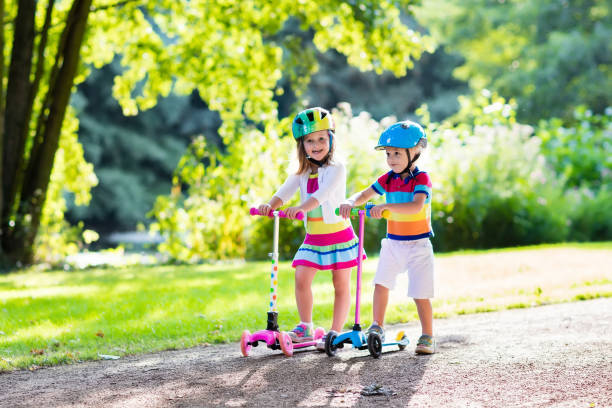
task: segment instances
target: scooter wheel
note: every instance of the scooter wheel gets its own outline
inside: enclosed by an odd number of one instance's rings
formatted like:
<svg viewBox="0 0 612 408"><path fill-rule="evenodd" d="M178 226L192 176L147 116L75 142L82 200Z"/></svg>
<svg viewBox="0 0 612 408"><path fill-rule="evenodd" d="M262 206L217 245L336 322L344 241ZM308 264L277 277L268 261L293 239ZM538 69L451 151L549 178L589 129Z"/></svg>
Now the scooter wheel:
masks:
<svg viewBox="0 0 612 408"><path fill-rule="evenodd" d="M249 343L251 335L251 334L248 330L244 330L241 337L240 346L242 354L244 357L248 357L249 354L252 347Z"/></svg>
<svg viewBox="0 0 612 408"><path fill-rule="evenodd" d="M404 332L400 333L402 334L401 338L397 339L399 340L398 346L400 351L401 350L405 350L406 348L406 343L408 342L404 341L407 339L407 336L402 333Z"/></svg>
<svg viewBox="0 0 612 408"><path fill-rule="evenodd" d="M330 330L327 334L325 344L325 351L328 356L335 356L337 350L337 346L333 344L334 340L338 337L338 333L332 330Z"/></svg>
<svg viewBox="0 0 612 408"><path fill-rule="evenodd" d="M314 332L314 340L318 340L324 337L325 335L325 329L321 328L322 327L317 327Z"/></svg>
<svg viewBox="0 0 612 408"><path fill-rule="evenodd" d="M278 337L278 342L279 340L281 350L286 356L291 357L293 354L293 345L291 337L286 333L284 332L279 332Z"/></svg>
<svg viewBox="0 0 612 408"><path fill-rule="evenodd" d="M381 357L382 351L382 340L380 336L376 333L370 333L367 340L368 349L372 357L377 358Z"/></svg>

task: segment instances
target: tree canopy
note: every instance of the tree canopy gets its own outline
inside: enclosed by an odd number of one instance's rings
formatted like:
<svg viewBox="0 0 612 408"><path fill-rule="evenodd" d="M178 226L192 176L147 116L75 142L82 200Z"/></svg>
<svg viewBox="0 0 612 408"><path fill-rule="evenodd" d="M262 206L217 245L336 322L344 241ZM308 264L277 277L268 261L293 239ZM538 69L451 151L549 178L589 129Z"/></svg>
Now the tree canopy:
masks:
<svg viewBox="0 0 612 408"><path fill-rule="evenodd" d="M114 80L113 93L127 116L155 106L159 97L174 93L187 94L196 89L211 109L218 111L223 122L219 132L227 146L237 143L245 132L246 127L255 126L250 130L265 129L260 135L269 139L279 124L274 96L283 72L303 88L316 68L305 53L299 38L277 36L286 23L314 32L314 43L319 50L335 49L346 56L350 64L364 70L389 71L402 75L425 50L432 50L432 40L402 24L399 10L407 10L415 3L411 0L391 1L358 0L344 1L237 1L231 0L178 2L171 0L151 2L140 0L109 1L75 0L50 0L46 3L33 0L0 1L0 16L5 22L0 42L2 76L7 88L0 88L2 167L2 256L4 263L29 262L33 259L33 244L40 227L41 218L49 192L56 155L73 126L63 127L66 123L74 123L74 113L67 108L74 85L83 81L93 67L100 68L119 56L122 71Z"/></svg>
<svg viewBox="0 0 612 408"><path fill-rule="evenodd" d="M223 147L217 131L221 123L218 113L210 110L197 91L187 96L173 94L159 99L156 107L127 118L112 93L113 78L121 72L117 57L114 62L92 72L78 88L72 99L72 104L78 112L79 123L79 140L83 146L86 160L94 165L99 184L92 189L90 203L86 206L77 206L69 199L67 218L74 225L82 221L85 227L100 232L100 241L95 244L96 248L114 244L106 239L109 233L116 231L131 231L141 224L148 225L147 213L152 207L156 197L169 191L173 172L187 144L196 136L203 134L211 146ZM348 64L346 57L335 50L320 52L312 42L314 36L311 31L301 31L298 26L286 25L277 35L284 38L299 37L304 55L312 55L318 68L304 89L296 89L301 83L292 82L289 73L284 71L275 93L279 118L296 114L296 105L313 103L330 109L342 102L349 102L355 112L368 111L376 120L391 115L401 118L412 117L420 104L427 103L433 120L443 120L458 109L457 96L468 91L466 84L452 77L451 72L460 59L441 50L423 55L405 75L398 77L388 71L380 75L372 71L362 71ZM412 18L402 18L416 30L422 30Z"/></svg>
<svg viewBox="0 0 612 408"><path fill-rule="evenodd" d="M424 2L417 12L417 17L422 24L431 30L433 36L450 51L459 52L465 59L465 63L454 71L456 76L469 82L475 90L487 88L497 92L507 98L516 98L518 105L518 118L534 125L538 120L559 117L572 121L575 106L584 105L600 114L609 106L612 93L612 74L609 67L612 62L612 23L611 2L604 0L589 0L569 1L547 0L538 1L518 0L495 1L483 0L433 0Z"/></svg>

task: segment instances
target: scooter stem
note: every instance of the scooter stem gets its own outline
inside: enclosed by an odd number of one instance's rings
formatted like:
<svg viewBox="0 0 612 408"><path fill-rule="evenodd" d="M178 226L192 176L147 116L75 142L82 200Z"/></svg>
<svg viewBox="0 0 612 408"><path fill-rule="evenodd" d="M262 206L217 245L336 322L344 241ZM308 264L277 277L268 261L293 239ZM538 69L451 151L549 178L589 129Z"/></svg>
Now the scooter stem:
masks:
<svg viewBox="0 0 612 408"><path fill-rule="evenodd" d="M273 212L274 220L273 250L269 255L272 260L271 280L270 303L270 312L277 312L277 293L278 271L278 262L279 254L278 250L279 240L279 214L278 210Z"/></svg>
<svg viewBox="0 0 612 408"><path fill-rule="evenodd" d="M365 210L358 210L359 218L359 239L358 254L357 277L356 302L355 315L355 327L359 326L360 322L360 301L361 279L361 275L363 252L364 229Z"/></svg>

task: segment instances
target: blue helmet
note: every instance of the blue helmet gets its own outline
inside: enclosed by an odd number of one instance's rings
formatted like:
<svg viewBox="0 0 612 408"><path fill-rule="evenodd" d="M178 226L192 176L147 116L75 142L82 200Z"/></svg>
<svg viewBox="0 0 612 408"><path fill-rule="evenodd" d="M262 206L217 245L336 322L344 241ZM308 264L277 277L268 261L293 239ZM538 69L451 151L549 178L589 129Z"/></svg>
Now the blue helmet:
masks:
<svg viewBox="0 0 612 408"><path fill-rule="evenodd" d="M407 120L402 122L398 122L388 127L381 135L375 149L380 150L386 147L407 148L411 148L417 145L420 139L426 139L426 135L422 127L418 124Z"/></svg>

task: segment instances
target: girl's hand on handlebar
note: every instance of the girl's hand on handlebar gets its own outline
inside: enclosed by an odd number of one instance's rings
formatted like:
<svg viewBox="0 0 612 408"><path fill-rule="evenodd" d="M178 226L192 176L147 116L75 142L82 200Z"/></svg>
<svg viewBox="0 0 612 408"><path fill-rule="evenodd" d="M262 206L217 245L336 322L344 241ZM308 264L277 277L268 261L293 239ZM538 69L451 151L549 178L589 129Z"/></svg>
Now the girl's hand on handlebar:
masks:
<svg viewBox="0 0 612 408"><path fill-rule="evenodd" d="M296 219L298 213L303 212L301 213L305 212L299 207L289 207L284 210L284 211L287 216L291 219Z"/></svg>
<svg viewBox="0 0 612 408"><path fill-rule="evenodd" d="M262 204L257 207L257 208L261 216L268 216L271 211L272 211L272 207L268 204Z"/></svg>
<svg viewBox="0 0 612 408"><path fill-rule="evenodd" d="M370 208L370 217L374 218L379 219L383 217L383 211L385 211L386 210L385 205L378 205Z"/></svg>
<svg viewBox="0 0 612 408"><path fill-rule="evenodd" d="M351 209L354 207L349 204L341 204L339 208L339 215L346 219L350 217Z"/></svg>

